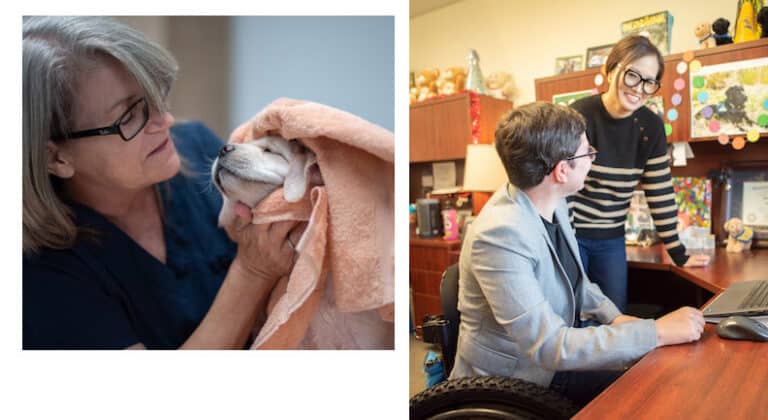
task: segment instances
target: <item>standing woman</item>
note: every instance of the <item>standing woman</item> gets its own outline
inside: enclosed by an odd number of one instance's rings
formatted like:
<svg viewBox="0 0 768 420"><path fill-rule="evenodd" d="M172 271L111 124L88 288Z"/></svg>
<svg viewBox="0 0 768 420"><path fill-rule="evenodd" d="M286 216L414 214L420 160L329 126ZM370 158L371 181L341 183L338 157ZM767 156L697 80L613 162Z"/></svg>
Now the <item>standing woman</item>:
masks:
<svg viewBox="0 0 768 420"><path fill-rule="evenodd" d="M208 169L223 143L199 123L175 125L165 101L177 71L176 61L166 51L127 26L110 19L89 17L32 17L23 22L23 345L24 349L220 348L243 348L263 314L267 299L278 278L289 270L294 253L285 238L293 225L287 222L266 228L249 224L248 211L224 232L216 226L221 199L210 185Z"/></svg>
<svg viewBox="0 0 768 420"><path fill-rule="evenodd" d="M599 152L585 181L584 188L569 199L582 261L590 279L598 284L606 295L625 313L627 302L627 272L625 242L625 222L633 190L640 184L645 193L658 234L674 262L679 266L703 266L709 262L709 256L687 256L676 231L677 213L667 153L667 141L662 120L645 106L647 100L659 90L664 68L663 58L659 50L644 36L629 36L617 43L610 53L605 64L605 71L609 85L607 92L582 99L571 105L587 119L586 133L591 146Z"/></svg>

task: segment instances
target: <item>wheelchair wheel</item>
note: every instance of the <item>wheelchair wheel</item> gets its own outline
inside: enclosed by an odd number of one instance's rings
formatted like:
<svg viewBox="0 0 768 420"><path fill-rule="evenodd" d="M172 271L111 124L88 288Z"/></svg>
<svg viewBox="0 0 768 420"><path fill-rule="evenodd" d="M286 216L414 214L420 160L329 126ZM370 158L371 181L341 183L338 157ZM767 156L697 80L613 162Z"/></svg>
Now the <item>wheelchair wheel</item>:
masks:
<svg viewBox="0 0 768 420"><path fill-rule="evenodd" d="M504 377L468 377L443 382L427 389L416 395L410 401L410 420L479 419L570 419L580 408L558 393L529 382L514 378Z"/></svg>

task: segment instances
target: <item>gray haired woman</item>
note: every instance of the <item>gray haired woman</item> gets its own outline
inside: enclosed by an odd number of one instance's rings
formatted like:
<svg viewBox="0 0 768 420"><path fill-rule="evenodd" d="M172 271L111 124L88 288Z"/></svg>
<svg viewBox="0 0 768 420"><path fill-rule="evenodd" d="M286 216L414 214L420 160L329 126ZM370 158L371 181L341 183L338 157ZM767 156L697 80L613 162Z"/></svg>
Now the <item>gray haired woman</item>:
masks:
<svg viewBox="0 0 768 420"><path fill-rule="evenodd" d="M223 143L200 123L175 124L165 100L177 72L177 63L169 53L129 27L109 18L85 17L31 17L23 22L23 347L29 349L82 348L243 348L263 313L268 296L278 278L288 271L294 253L286 240L292 223L272 224L270 228L251 225L247 211L238 212L242 217L224 231L216 226L221 199L209 185L207 169Z"/></svg>

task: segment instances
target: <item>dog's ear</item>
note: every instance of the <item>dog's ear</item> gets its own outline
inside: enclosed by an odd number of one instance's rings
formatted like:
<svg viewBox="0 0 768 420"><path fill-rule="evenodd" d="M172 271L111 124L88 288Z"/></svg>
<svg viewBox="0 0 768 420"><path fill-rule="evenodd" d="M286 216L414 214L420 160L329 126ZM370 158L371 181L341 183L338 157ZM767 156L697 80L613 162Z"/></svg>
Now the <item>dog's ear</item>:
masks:
<svg viewBox="0 0 768 420"><path fill-rule="evenodd" d="M284 182L284 197L286 201L291 202L299 201L305 194L310 180L310 169L316 162L316 156L296 141L292 141L291 146L292 158L289 162L289 169Z"/></svg>

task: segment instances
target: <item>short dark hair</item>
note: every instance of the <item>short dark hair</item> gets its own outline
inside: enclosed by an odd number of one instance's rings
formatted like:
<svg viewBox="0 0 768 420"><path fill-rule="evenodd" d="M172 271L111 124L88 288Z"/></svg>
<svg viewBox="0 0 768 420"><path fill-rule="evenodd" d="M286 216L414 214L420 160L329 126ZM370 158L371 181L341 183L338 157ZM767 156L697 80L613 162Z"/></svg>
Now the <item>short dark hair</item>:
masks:
<svg viewBox="0 0 768 420"><path fill-rule="evenodd" d="M657 58L659 69L655 79L661 80L664 73L664 60L662 54L658 49L647 37L639 35L631 35L622 39L613 47L608 56L605 63L605 73L608 74L620 64L624 63L628 63L649 55L653 55Z"/></svg>
<svg viewBox="0 0 768 420"><path fill-rule="evenodd" d="M585 120L579 112L568 107L547 102L534 102L514 109L500 121L495 133L495 146L507 173L510 183L521 189L526 189L538 185L557 163L574 155L580 144L580 138L586 127Z"/></svg>

